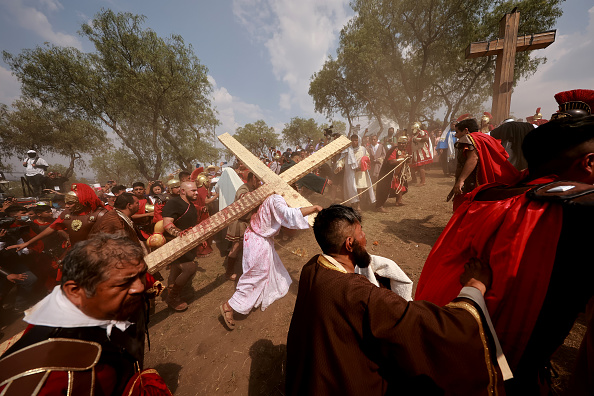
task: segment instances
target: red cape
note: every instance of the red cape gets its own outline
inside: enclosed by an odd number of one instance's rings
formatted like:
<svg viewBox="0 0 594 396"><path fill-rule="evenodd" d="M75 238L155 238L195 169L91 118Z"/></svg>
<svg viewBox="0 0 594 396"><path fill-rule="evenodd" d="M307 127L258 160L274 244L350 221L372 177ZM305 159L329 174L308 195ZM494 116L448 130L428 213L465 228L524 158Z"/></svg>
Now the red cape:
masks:
<svg viewBox="0 0 594 396"><path fill-rule="evenodd" d="M485 296L486 303L504 352L512 369L516 367L529 339L546 295L555 257L562 221L562 206L528 199L525 194L499 201L473 201L478 192L494 185L486 185L476 188L454 214L428 256L418 283L415 299L429 301L442 306L448 303L458 295L461 286L459 280L466 262L473 257L489 263L493 272L492 286ZM553 180L540 179L529 184L542 184Z"/></svg>
<svg viewBox="0 0 594 396"><path fill-rule="evenodd" d="M519 174L518 170L508 161L509 156L501 144L501 141L481 132L473 132L468 135L473 142L477 151L479 159L477 175L479 185L497 182L505 184L510 184L517 181Z"/></svg>
<svg viewBox="0 0 594 396"><path fill-rule="evenodd" d="M521 176L517 169L508 161L509 156L501 144L501 141L481 132L473 132L468 135L476 148L479 160L477 166L477 181L479 186L492 183L514 184L519 181ZM453 206L454 212L460 207L461 203L468 199L473 192L454 196Z"/></svg>

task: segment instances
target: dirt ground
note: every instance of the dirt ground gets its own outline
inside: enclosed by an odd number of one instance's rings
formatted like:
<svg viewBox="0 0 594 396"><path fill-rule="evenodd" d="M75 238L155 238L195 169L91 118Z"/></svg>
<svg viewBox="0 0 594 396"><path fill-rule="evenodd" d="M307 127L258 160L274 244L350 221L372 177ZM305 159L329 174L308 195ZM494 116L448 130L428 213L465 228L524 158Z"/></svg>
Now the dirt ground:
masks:
<svg viewBox="0 0 594 396"><path fill-rule="evenodd" d="M224 277L223 258L216 247L212 256L199 260L199 270L190 286L186 287L183 296L189 304L188 311L174 314L158 297L155 314L150 318L150 351L147 344L145 367L156 368L165 379L172 392L179 396L220 394L247 395L284 395L286 338L297 293L300 270L311 256L320 252L311 230L305 230L290 241L276 240L276 249L293 279L289 294L273 304L265 311L255 310L246 317L236 318L237 328L231 332L225 329L218 305L233 295L235 284ZM445 199L453 183L453 179L442 175L441 170L429 170L426 187L412 187L404 199L405 206L396 207L392 198L386 206L389 213L363 211L363 224L370 253L389 257L398 263L416 285L424 262L431 248L451 216L451 203L446 203ZM554 364L560 376L555 379L557 394L563 394L585 327L579 319L567 340L556 354ZM4 318L4 340L22 329L23 321ZM330 202L327 198L314 194L308 197L312 203L327 206Z"/></svg>

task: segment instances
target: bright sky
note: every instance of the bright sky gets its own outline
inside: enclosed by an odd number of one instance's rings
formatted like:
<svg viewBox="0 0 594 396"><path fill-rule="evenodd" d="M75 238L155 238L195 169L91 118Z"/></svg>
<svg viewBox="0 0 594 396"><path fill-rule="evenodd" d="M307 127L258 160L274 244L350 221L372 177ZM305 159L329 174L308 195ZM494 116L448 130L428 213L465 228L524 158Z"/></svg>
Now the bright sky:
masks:
<svg viewBox="0 0 594 396"><path fill-rule="evenodd" d="M161 36L180 34L190 44L203 64L207 66L214 89L213 97L222 125L216 133L233 132L239 126L261 119L279 131L291 117L313 117L319 122L325 121L321 115L314 113L312 100L307 93L311 75L320 69L327 55L334 55L340 30L353 13L346 0L246 0L208 1L174 0L157 2L142 0L0 0L0 49L15 53L47 42L76 47L84 51L94 51L92 45L77 34L81 24L89 20L102 8L110 8L116 12L126 11L147 16L145 26L153 29ZM556 92L578 88L594 88L594 74L591 67L594 63L594 7L591 0L567 0L563 5L564 14L558 21L557 41L547 49L534 52L549 59L530 80L519 83L512 98L512 112L517 118L532 115L537 107L542 107L543 117L548 118L557 108L553 96ZM9 104L20 95L19 83L0 59L0 103ZM490 110L490 101L484 110Z"/></svg>

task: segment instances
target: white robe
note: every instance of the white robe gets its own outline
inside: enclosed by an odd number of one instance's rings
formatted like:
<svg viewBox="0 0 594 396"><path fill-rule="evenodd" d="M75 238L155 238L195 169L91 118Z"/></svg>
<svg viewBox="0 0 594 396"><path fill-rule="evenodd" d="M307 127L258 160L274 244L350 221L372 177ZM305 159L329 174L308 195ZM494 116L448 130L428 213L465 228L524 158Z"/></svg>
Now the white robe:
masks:
<svg viewBox="0 0 594 396"><path fill-rule="evenodd" d="M238 282L236 291L228 302L234 311L246 315L254 308L260 306L263 311L272 303L286 295L292 280L275 250L273 237L279 233L281 226L292 229L309 229L308 217L302 215L299 208L290 208L281 196L276 194L267 198L252 217L250 224L244 235L242 264L243 272Z"/></svg>
<svg viewBox="0 0 594 396"><path fill-rule="evenodd" d="M222 173L217 182L215 189L219 194L219 211L220 211L229 205L234 202L235 198L236 191L244 184L242 180L232 168L227 167L223 169Z"/></svg>
<svg viewBox="0 0 594 396"><path fill-rule="evenodd" d="M359 146L355 151L351 146L341 154L341 157L337 163L337 167L344 167L344 183L343 181L344 197L345 200L355 196L358 194L358 189L364 189L370 187L372 184L371 178L368 170L364 171L360 171L361 160L364 156L368 156L367 150L363 146ZM370 202L374 203L376 198L372 187L366 193L368 194ZM360 202L360 195L347 202L350 203L355 203Z"/></svg>

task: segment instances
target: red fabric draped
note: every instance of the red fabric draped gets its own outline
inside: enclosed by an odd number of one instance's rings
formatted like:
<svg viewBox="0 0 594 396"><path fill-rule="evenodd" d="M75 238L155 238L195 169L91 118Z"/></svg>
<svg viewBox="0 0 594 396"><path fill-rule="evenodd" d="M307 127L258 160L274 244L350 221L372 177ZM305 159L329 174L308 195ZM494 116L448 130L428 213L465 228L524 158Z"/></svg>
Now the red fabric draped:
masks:
<svg viewBox="0 0 594 396"><path fill-rule="evenodd" d="M513 370L518 363L528 341L538 316L546 294L555 258L557 244L561 230L562 206L528 199L525 194L499 201L473 201L478 192L494 185L486 185L476 188L454 214L428 256L418 283L415 299L428 301L444 306L458 295L460 288L459 278L467 261L473 257L489 263L493 271L492 287L485 296L486 303L505 354ZM539 179L529 184L543 184L552 180Z"/></svg>
<svg viewBox="0 0 594 396"><path fill-rule="evenodd" d="M79 203L91 209L91 211L95 211L99 207L105 207L101 201L97 196L94 190L89 186L85 184L81 183L76 183L71 185L71 190L75 192L78 198Z"/></svg>
<svg viewBox="0 0 594 396"><path fill-rule="evenodd" d="M467 135L473 142L478 154L477 175L478 186L493 183L513 184L517 182L521 179L520 173L508 160L509 156L501 144L499 140L481 132L474 132ZM463 202L467 201L473 192L454 196L453 205L454 212L460 207Z"/></svg>
<svg viewBox="0 0 594 396"><path fill-rule="evenodd" d="M477 175L479 185L497 182L505 184L511 184L518 181L519 172L515 168L508 160L509 156L499 141L489 135L479 132L473 132L468 135L474 143L479 159Z"/></svg>

